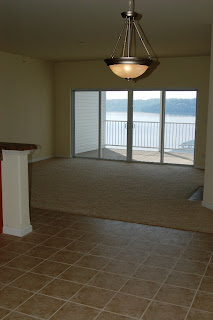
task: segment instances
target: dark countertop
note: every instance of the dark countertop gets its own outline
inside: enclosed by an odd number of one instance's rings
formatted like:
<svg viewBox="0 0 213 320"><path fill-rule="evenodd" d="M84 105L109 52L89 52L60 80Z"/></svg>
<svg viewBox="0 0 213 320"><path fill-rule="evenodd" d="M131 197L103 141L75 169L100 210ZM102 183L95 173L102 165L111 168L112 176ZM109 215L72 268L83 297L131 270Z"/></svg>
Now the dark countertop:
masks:
<svg viewBox="0 0 213 320"><path fill-rule="evenodd" d="M17 143L0 142L0 156L2 159L2 150L12 150L21 151L32 150L37 149L37 145L33 144Z"/></svg>

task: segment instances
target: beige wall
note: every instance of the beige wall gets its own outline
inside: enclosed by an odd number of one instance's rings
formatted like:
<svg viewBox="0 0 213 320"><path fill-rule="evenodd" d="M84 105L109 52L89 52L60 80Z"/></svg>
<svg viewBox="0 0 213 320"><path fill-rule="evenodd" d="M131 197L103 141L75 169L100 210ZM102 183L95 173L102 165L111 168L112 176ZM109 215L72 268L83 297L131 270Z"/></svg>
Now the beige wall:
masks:
<svg viewBox="0 0 213 320"><path fill-rule="evenodd" d="M212 36L211 55L211 59L210 76L209 97L208 121L207 134L206 155L205 173L204 194L203 205L213 210L213 25L212 27Z"/></svg>
<svg viewBox="0 0 213 320"><path fill-rule="evenodd" d="M54 117L53 84L54 69L52 63L26 57L0 52L0 137L0 141L11 142L30 143L34 143L40 146L39 150L35 151L32 156L34 158L48 157L54 155Z"/></svg>
<svg viewBox="0 0 213 320"><path fill-rule="evenodd" d="M209 65L210 61L209 57L189 57L187 58L166 58L160 59L160 65L154 70L152 74L136 82L129 82L116 76L108 69L103 61L75 62L63 62L55 64L55 80L56 102L56 155L70 156L71 152L70 148L71 144L70 131L71 121L70 107L71 95L71 89L127 89L125 88L139 89L198 89L197 136L196 166L204 167L205 159L206 125L207 120L208 98L209 74Z"/></svg>

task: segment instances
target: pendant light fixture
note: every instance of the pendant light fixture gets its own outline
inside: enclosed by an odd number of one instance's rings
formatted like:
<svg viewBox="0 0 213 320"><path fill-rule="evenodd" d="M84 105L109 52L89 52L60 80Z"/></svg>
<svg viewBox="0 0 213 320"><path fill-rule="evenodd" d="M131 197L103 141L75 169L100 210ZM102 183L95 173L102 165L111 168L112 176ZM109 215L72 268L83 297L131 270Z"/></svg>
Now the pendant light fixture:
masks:
<svg viewBox="0 0 213 320"><path fill-rule="evenodd" d="M152 62L152 59L144 40L139 30L140 27L137 21L139 19L140 15L134 11L134 0L129 0L129 10L121 13L122 16L125 20L124 25L120 34L117 40L115 47L111 56L111 58L104 60L110 68L113 73L120 77L128 80L136 78L140 76L148 69ZM134 46L134 36L138 36L142 45L146 52L147 57L139 57L131 56L131 52L132 52L134 48L136 52L136 42ZM124 39L122 47L122 57L115 57L116 50L118 49L120 40L124 35Z"/></svg>

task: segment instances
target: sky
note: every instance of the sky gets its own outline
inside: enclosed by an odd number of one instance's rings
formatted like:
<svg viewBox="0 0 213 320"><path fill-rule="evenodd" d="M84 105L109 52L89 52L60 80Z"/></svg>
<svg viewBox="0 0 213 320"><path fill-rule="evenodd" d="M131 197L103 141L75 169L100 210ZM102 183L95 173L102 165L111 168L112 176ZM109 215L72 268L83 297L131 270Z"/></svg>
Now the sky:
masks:
<svg viewBox="0 0 213 320"><path fill-rule="evenodd" d="M187 99L191 99L196 98L197 92L195 91L167 91L166 94L166 98L170 98ZM160 98L160 91L134 91L134 99L136 100L143 99L141 100L146 100L154 98ZM127 91L106 91L106 99L127 99Z"/></svg>

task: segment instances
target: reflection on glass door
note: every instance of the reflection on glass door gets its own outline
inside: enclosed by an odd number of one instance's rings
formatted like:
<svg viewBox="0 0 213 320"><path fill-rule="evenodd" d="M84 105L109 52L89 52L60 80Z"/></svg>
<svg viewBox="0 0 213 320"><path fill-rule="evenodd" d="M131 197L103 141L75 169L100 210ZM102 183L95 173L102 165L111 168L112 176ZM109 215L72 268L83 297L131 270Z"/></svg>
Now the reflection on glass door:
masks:
<svg viewBox="0 0 213 320"><path fill-rule="evenodd" d="M165 112L164 142L164 163L182 164L189 165L193 165L194 161L195 136L196 116L196 101L197 91L166 91Z"/></svg>
<svg viewBox="0 0 213 320"><path fill-rule="evenodd" d="M74 100L75 128L74 134L75 142L75 156L78 157L94 158L98 158L99 152L99 91L76 91L74 96Z"/></svg>
<svg viewBox="0 0 213 320"><path fill-rule="evenodd" d="M160 152L161 144L160 140L161 124L160 126L161 103L160 99L161 95L161 91L133 91L133 113L132 136L132 161L153 162L160 162L161 156Z"/></svg>
<svg viewBox="0 0 213 320"><path fill-rule="evenodd" d="M126 160L127 156L127 120L128 98L128 91L102 91L102 111L101 120L102 135L101 139L102 143L102 151L101 156L103 159L120 160Z"/></svg>

